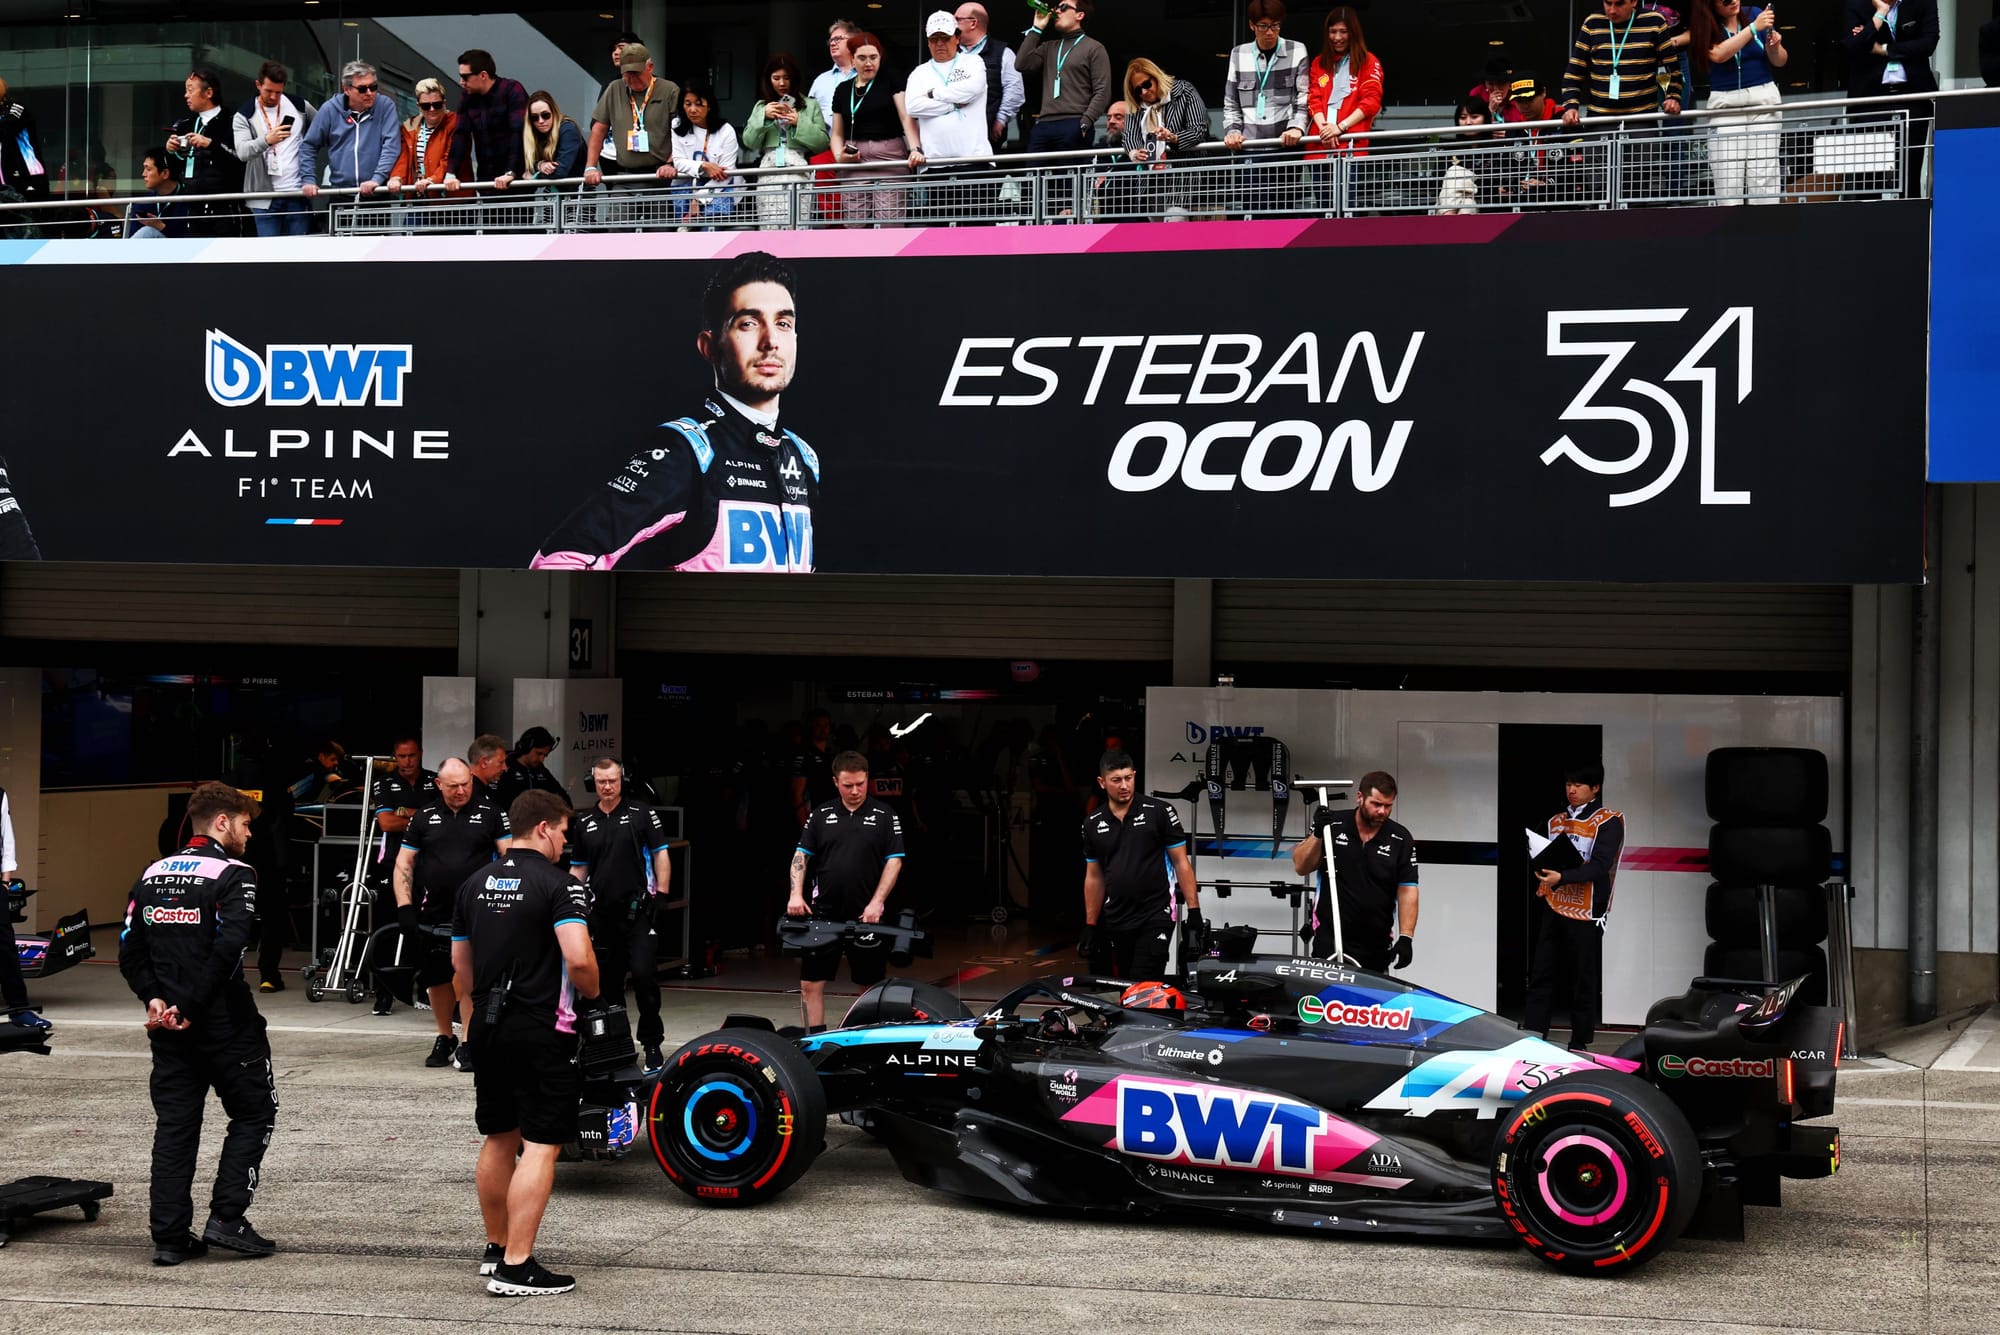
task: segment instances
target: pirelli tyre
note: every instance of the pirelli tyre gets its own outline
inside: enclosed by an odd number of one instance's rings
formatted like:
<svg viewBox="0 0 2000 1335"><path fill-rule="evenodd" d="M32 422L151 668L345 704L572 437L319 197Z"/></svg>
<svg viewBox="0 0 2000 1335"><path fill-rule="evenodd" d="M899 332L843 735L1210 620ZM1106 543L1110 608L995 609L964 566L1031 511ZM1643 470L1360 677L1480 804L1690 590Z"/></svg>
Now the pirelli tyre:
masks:
<svg viewBox="0 0 2000 1335"><path fill-rule="evenodd" d="M1676 1240L1692 1215L1700 1194L1702 1167L1699 1145L1684 1116L1667 1096L1637 1077L1614 1072L1591 1072L1559 1077L1506 1115L1494 1141L1491 1178L1496 1203L1527 1249L1558 1269L1582 1276L1617 1276L1641 1265Z"/></svg>
<svg viewBox="0 0 2000 1335"><path fill-rule="evenodd" d="M1822 886L1772 886L1777 944L1781 949L1813 947L1824 941L1828 934L1827 893ZM1705 906L1705 926L1712 941L1727 946L1755 948L1760 945L1759 887L1713 884L1708 888Z"/></svg>
<svg viewBox="0 0 2000 1335"><path fill-rule="evenodd" d="M1829 774L1826 757L1819 751L1800 748L1736 747L1709 751L1705 772L1706 809L1711 820L1731 824L1793 826L1808 826L1823 823L1828 810Z"/></svg>
<svg viewBox="0 0 2000 1335"><path fill-rule="evenodd" d="M1719 883L1734 885L1805 885L1825 882L1831 874L1831 836L1823 825L1791 826L1722 824L1711 827L1709 851L1711 873Z"/></svg>
<svg viewBox="0 0 2000 1335"><path fill-rule="evenodd" d="M843 1028L878 1023L947 1023L973 1018L971 1012L955 994L941 987L903 978L891 978L873 986L856 998L842 1022Z"/></svg>
<svg viewBox="0 0 2000 1335"><path fill-rule="evenodd" d="M1807 980L1797 995L1797 1003L1805 1005L1826 1005L1827 962L1824 950L1818 946L1777 950L1777 978L1764 980L1761 952L1757 947L1735 947L1713 944L1707 948L1704 959L1704 975L1714 978L1783 982L1803 975Z"/></svg>
<svg viewBox="0 0 2000 1335"><path fill-rule="evenodd" d="M657 1162L676 1187L703 1203L726 1206L752 1205L779 1195L805 1172L824 1146L826 1113L825 1093L811 1063L787 1040L750 1030L734 1029L709 1033L682 1046L668 1058L649 1103L648 1136Z"/></svg>

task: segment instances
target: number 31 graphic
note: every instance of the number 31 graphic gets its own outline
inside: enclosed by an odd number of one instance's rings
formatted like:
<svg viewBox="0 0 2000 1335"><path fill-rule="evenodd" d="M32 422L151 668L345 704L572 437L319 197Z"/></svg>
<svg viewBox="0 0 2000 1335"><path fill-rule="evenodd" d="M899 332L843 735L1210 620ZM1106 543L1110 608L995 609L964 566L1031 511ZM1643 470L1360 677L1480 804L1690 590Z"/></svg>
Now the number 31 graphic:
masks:
<svg viewBox="0 0 2000 1335"><path fill-rule="evenodd" d="M1590 473L1618 477L1642 468L1653 454L1656 434L1646 415L1640 410L1593 401L1636 346L1636 340L1609 338L1595 341L1565 338L1570 326L1654 324L1678 324L1688 313L1686 308L1548 312L1547 353L1552 357L1598 357L1600 364L1559 417L1564 422L1617 422L1629 427L1635 438L1633 450L1623 458L1599 459L1578 446L1567 433L1539 456L1544 466L1566 458ZM1751 492L1718 490L1716 484L1716 422L1717 368L1704 362L1731 327L1737 327L1740 353L1736 361L1735 402L1741 403L1752 391L1754 309L1749 306L1729 307L1699 338L1666 377L1668 383L1693 383L1699 386L1700 504L1705 505L1749 505ZM1619 508L1642 504L1660 495L1679 478L1691 450L1690 425L1681 404L1672 393L1648 381L1625 379L1622 390L1657 403L1672 424L1672 453L1660 475L1642 488L1610 495L1609 506Z"/></svg>

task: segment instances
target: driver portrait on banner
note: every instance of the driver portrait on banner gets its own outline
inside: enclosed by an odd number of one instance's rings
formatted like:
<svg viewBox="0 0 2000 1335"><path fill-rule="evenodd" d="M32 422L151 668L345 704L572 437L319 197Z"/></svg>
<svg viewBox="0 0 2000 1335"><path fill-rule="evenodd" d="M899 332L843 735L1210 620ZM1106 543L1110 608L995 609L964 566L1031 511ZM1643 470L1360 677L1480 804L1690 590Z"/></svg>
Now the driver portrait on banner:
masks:
<svg viewBox="0 0 2000 1335"><path fill-rule="evenodd" d="M780 425L780 397L797 371L796 278L791 268L766 251L735 256L712 278L703 295L697 349L714 379L695 414L664 422L651 442L545 537L529 565L538 569L627 569L810 573L815 563L813 512L820 484L819 458L803 439Z"/></svg>
<svg viewBox="0 0 2000 1335"><path fill-rule="evenodd" d="M19 561L40 560L40 552L12 484L5 459L0 457L0 560Z"/></svg>

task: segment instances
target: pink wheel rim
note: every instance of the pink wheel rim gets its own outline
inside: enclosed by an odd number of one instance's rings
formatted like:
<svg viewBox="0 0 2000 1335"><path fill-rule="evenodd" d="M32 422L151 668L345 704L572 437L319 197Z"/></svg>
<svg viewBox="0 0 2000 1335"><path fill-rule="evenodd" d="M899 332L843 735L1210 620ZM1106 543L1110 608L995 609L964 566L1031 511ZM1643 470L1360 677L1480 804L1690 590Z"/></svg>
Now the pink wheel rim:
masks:
<svg viewBox="0 0 2000 1335"><path fill-rule="evenodd" d="M1593 1226L1613 1219L1625 1202L1628 1194L1628 1180L1622 1157L1611 1144L1594 1135L1574 1134L1557 1141L1543 1152L1544 1165L1536 1180L1544 1201L1557 1217L1572 1225ZM1616 1181L1611 1201L1602 1211L1592 1215L1579 1214L1569 1209L1559 1200L1550 1180L1550 1166L1557 1157L1572 1147L1595 1150L1603 1157L1603 1164L1586 1164L1581 1172L1609 1170Z"/></svg>

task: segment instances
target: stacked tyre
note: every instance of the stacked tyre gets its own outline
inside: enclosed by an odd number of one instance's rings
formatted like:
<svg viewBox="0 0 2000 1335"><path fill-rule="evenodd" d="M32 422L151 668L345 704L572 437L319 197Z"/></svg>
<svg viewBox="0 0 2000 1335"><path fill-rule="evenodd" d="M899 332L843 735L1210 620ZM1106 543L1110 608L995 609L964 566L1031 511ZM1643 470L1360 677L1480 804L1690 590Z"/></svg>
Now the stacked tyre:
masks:
<svg viewBox="0 0 2000 1335"><path fill-rule="evenodd" d="M1823 944L1828 934L1825 884L1832 872L1832 837L1823 823L1828 809L1829 771L1824 754L1804 748L1742 748L1713 749L1706 758L1705 805L1713 825L1709 846L1710 870L1716 881L1707 890L1705 917L1711 942L1705 957L1705 973L1710 977L1758 979L1764 976L1760 931L1759 886L1773 887L1778 981L1807 975L1800 999L1810 1004L1825 1004L1827 968Z"/></svg>

